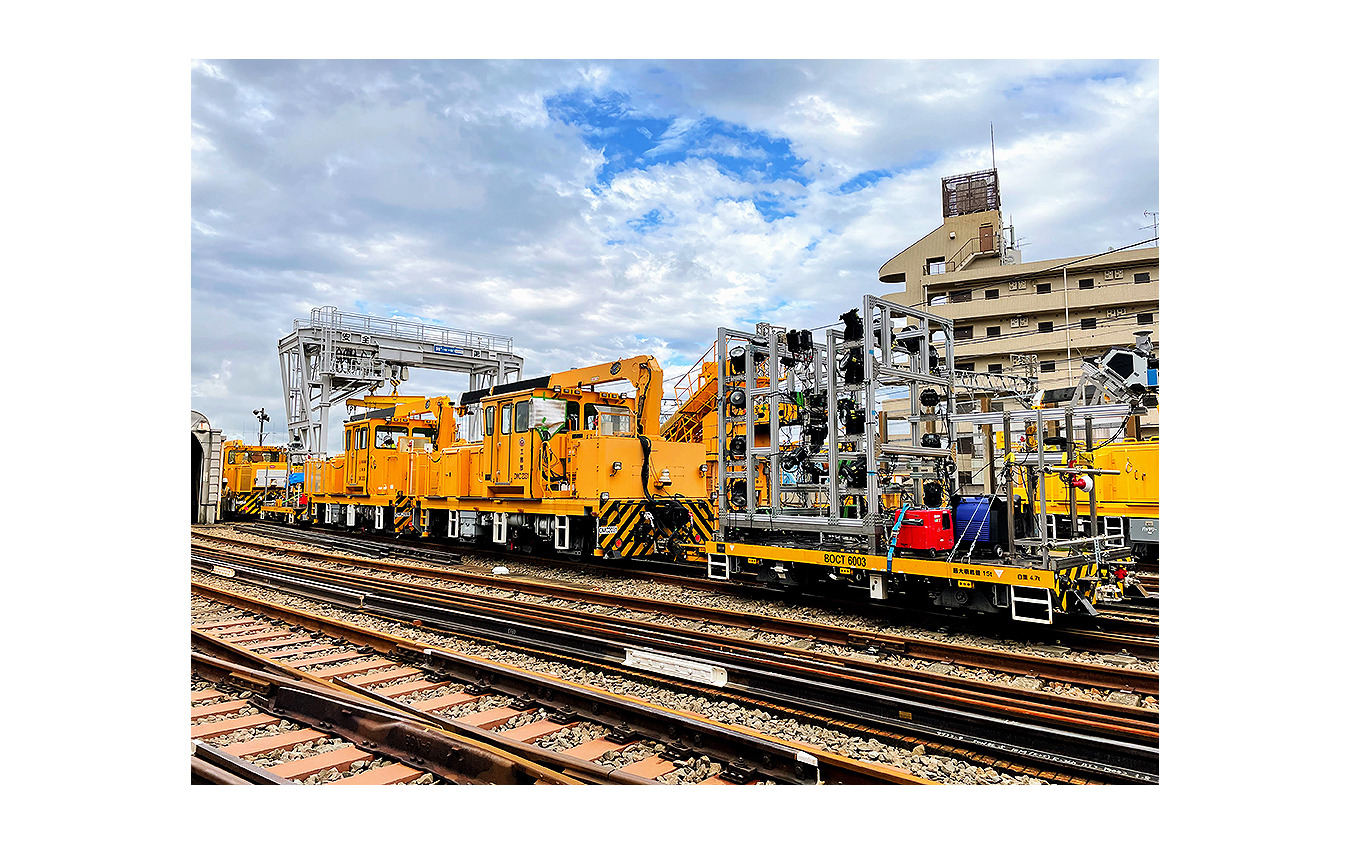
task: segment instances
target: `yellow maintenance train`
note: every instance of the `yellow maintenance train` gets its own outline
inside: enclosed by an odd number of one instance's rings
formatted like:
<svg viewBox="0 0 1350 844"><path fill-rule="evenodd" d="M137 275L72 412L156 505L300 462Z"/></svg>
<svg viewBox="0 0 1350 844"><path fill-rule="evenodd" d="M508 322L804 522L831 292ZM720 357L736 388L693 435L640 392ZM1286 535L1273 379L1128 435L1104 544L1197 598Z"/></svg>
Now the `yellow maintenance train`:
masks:
<svg viewBox="0 0 1350 844"><path fill-rule="evenodd" d="M350 399L340 455L304 459L302 473L287 472L284 452L233 445L242 472L225 475L233 513L575 557L649 558L698 562L712 579L752 580L787 589L844 589L872 599L1005 615L1017 620L1048 624L1061 614L1095 614L1097 605L1140 594L1131 567L1157 548L1157 441L1072 449L1058 456L1048 441L1031 453L1007 442L1014 424L1049 421L1062 410L1014 410L973 421L1005 429L1000 487L993 495L956 494L954 375L949 321L868 295L864 314L844 314L845 331L828 330L822 338L761 324L754 333L719 328L718 341L675 387L680 408L661 425L662 369L651 356L639 356L468 392L457 397L377 396ZM889 442L878 435L878 389L909 387L909 439ZM1097 420L1136 414L1133 403L1093 407ZM618 383L630 388L621 393L600 389Z"/></svg>
<svg viewBox="0 0 1350 844"><path fill-rule="evenodd" d="M658 434L662 370L652 357L642 356L463 394L457 404L448 397L372 396L347 402L359 412L345 423L343 454L327 459L312 459L305 462L303 500L296 502L301 521L489 544L525 551L550 550L569 555L623 558L638 555L675 559L713 534L712 508L706 498L702 445L667 441ZM598 386L618 381L633 385L635 396L598 390Z"/></svg>
<svg viewBox="0 0 1350 844"><path fill-rule="evenodd" d="M287 450L276 447L250 446L238 439L223 442L221 457L222 492L221 499L222 514L227 518L256 517L266 508L274 509L284 504L288 483Z"/></svg>

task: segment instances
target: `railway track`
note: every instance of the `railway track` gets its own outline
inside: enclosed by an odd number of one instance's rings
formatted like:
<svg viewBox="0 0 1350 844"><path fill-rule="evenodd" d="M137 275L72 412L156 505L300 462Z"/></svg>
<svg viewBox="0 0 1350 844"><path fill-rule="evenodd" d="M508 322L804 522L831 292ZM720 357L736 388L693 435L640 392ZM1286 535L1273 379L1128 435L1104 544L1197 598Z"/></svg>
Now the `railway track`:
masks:
<svg viewBox="0 0 1350 844"><path fill-rule="evenodd" d="M1147 782L1156 780L1157 712L1090 702L1046 699L1055 697L1001 687L996 694L906 675L886 667L847 657L826 659L794 649L751 643L741 639L530 604L525 605L365 575L354 575L288 561L211 558L198 552L193 566L339 605L507 645L600 664L628 666L657 679L671 674L784 706L885 729L902 728L928 738L962 745L993 757L1016 758L1112 781Z"/></svg>
<svg viewBox="0 0 1350 844"><path fill-rule="evenodd" d="M340 565L430 579L446 585L460 584L552 599L572 601L600 607L611 607L658 617L706 622L750 632L784 636L813 649L823 644L860 653L883 653L930 661L1110 690L1128 690L1148 695L1158 695L1158 675L1153 672L979 648L916 637L889 634L726 609L605 592L554 582L513 578L507 582L502 576L386 560L366 561L292 548L281 549L262 543L231 542L261 552L277 552L332 565ZM196 552L210 556L216 550L198 546ZM1112 651L1119 650L1119 643L1113 643ZM227 553L220 558L228 563ZM1147 654L1149 647L1138 648Z"/></svg>
<svg viewBox="0 0 1350 844"><path fill-rule="evenodd" d="M313 782L341 784L414 782L435 783L695 783L699 784L926 783L897 770L818 753L716 723L512 667L425 647L413 642L194 583L193 668L199 679L193 694L194 780L206 782Z"/></svg>
<svg viewBox="0 0 1350 844"><path fill-rule="evenodd" d="M1035 642L1112 655L1124 654L1141 659L1156 659L1159 655L1156 623L1148 626L1127 615L1114 615L1111 609L1095 619L1071 619L1048 630L1032 625L1019 625L1017 634ZM913 608L899 608L838 596L794 595L791 599L794 605L846 612L890 622L900 618L907 623L922 623L931 627L980 635L1002 635L1010 626L1001 619L964 616ZM644 568L620 568L584 561L567 564L570 568L628 579L638 578L681 588L755 599L781 601L785 598L783 591L746 583L711 581L703 576L681 572L701 571L696 567L659 561L633 561ZM406 541L355 539L355 544L341 549L362 555L362 548L378 544L380 559L396 553L446 565L461 564L463 554ZM307 543L315 531L336 548L345 534L325 528L300 529L275 525L248 525L250 533L283 541ZM506 562L512 561L535 564L550 562L524 554L476 549L472 554ZM210 538L210 532L194 529L194 535Z"/></svg>

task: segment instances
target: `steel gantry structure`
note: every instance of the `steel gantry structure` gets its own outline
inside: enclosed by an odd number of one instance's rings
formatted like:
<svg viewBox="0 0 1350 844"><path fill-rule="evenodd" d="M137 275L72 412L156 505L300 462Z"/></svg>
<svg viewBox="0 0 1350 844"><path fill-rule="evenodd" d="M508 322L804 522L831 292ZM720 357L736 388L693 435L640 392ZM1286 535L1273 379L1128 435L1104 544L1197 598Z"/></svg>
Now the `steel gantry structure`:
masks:
<svg viewBox="0 0 1350 844"><path fill-rule="evenodd" d="M468 374L470 391L520 380L524 358L514 353L511 337L338 311L334 306L313 309L308 319L295 319L292 332L278 343L289 442L295 450L325 455L329 407L361 391L375 391L387 381L407 380L409 367Z"/></svg>

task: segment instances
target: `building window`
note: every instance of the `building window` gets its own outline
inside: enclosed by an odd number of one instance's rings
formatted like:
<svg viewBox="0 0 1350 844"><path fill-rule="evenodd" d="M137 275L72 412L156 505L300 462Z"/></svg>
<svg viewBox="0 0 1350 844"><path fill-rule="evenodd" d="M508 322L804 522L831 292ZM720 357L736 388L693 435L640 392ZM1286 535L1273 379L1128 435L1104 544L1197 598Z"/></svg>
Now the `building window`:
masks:
<svg viewBox="0 0 1350 844"><path fill-rule="evenodd" d="M1141 273L1136 273L1134 276L1134 283L1144 283L1150 281L1150 273L1146 272Z"/></svg>
<svg viewBox="0 0 1350 844"><path fill-rule="evenodd" d="M963 372L974 372L975 365L972 361L968 363L959 363L955 364L955 370Z"/></svg>
<svg viewBox="0 0 1350 844"><path fill-rule="evenodd" d="M1001 330L999 326L990 326L986 328L986 337L997 337L1001 335Z"/></svg>
<svg viewBox="0 0 1350 844"><path fill-rule="evenodd" d="M1056 362L1052 360L1053 361L1046 361L1040 363L1040 372L1054 372L1056 369Z"/></svg>
<svg viewBox="0 0 1350 844"><path fill-rule="evenodd" d="M967 325L965 326L956 326L954 330L954 337L956 341L969 340L973 338L973 326Z"/></svg>
<svg viewBox="0 0 1350 844"><path fill-rule="evenodd" d="M958 454L972 455L974 452L974 442L973 437L959 437L956 442Z"/></svg>
<svg viewBox="0 0 1350 844"><path fill-rule="evenodd" d="M1153 324L1153 313L1141 313L1137 315L1137 323L1142 325Z"/></svg>
<svg viewBox="0 0 1350 844"><path fill-rule="evenodd" d="M1086 279L1079 279L1078 284L1079 289L1092 289L1094 286L1094 280L1090 278Z"/></svg>
<svg viewBox="0 0 1350 844"><path fill-rule="evenodd" d="M995 374L1001 373L1003 370L1003 365L1000 363L992 363L988 365L988 372Z"/></svg>
<svg viewBox="0 0 1350 844"><path fill-rule="evenodd" d="M1036 289L1036 294L1047 294L1052 292L1052 283L1038 283Z"/></svg>
<svg viewBox="0 0 1350 844"><path fill-rule="evenodd" d="M1039 333L1048 333L1053 331L1054 327L1052 322L1041 322L1037 324Z"/></svg>
<svg viewBox="0 0 1350 844"><path fill-rule="evenodd" d="M965 471L963 472L958 472L958 483L962 486L967 486L973 484L973 472Z"/></svg>
<svg viewBox="0 0 1350 844"><path fill-rule="evenodd" d="M963 291L955 291L950 294L949 301L952 303L959 303L970 302L972 299L972 293L968 290Z"/></svg>
<svg viewBox="0 0 1350 844"><path fill-rule="evenodd" d="M984 290L984 299L995 299L999 298L999 290L996 288L993 288Z"/></svg>
<svg viewBox="0 0 1350 844"><path fill-rule="evenodd" d="M1080 321L1080 329L1095 329L1097 326L1097 322L1096 318L1082 318Z"/></svg>
<svg viewBox="0 0 1350 844"><path fill-rule="evenodd" d="M1000 412L1004 410L1004 402L1000 401L990 401L989 407L991 412Z"/></svg>
<svg viewBox="0 0 1350 844"><path fill-rule="evenodd" d="M945 257L940 256L933 258L928 258L926 262L926 271L928 275L942 274L946 272L946 262Z"/></svg>

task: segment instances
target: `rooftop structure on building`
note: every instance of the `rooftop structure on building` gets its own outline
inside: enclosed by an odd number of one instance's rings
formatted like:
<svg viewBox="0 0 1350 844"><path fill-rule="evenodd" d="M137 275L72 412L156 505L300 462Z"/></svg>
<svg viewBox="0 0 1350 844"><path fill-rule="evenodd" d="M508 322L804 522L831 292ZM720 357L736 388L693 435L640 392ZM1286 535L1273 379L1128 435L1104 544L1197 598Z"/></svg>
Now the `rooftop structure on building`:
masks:
<svg viewBox="0 0 1350 844"><path fill-rule="evenodd" d="M992 169L943 178L941 193L941 224L885 263L879 270L879 282L903 286L882 298L912 307L922 307L953 321L956 368L978 376L967 381L974 386L984 375L1035 374L1042 390L1076 386L1083 358L1095 358L1113 347L1133 346L1138 332L1149 331L1155 350L1160 350L1159 289L1159 252L1155 236L1152 245L1023 263L1011 225L1005 225L998 172ZM1132 423L1129 435L1142 438L1158 435L1158 409ZM974 387L968 397L977 398L983 391Z"/></svg>

